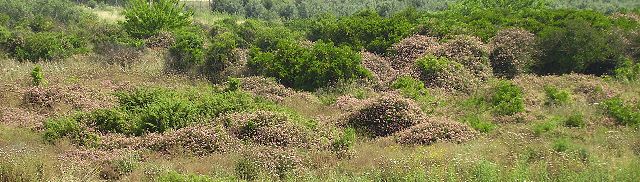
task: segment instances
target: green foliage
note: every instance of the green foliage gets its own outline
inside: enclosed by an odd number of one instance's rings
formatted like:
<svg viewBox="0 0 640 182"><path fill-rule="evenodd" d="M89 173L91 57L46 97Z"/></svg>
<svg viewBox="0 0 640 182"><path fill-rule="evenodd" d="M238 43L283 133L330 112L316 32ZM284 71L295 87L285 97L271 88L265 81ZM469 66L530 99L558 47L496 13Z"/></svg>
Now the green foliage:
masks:
<svg viewBox="0 0 640 182"><path fill-rule="evenodd" d="M228 92L237 91L241 89L241 85L242 83L240 79L234 78L229 78L227 82L227 88L224 89Z"/></svg>
<svg viewBox="0 0 640 182"><path fill-rule="evenodd" d="M561 138L556 140L555 140L552 146L553 149L557 152L564 152L570 149L572 146L571 142L567 139L565 138Z"/></svg>
<svg viewBox="0 0 640 182"><path fill-rule="evenodd" d="M234 34L230 32L224 32L213 37L209 46L207 50L206 59L202 72L206 75L213 79L220 79L218 74L228 67L230 65L236 61L236 56L234 53L234 49L238 47L237 41L239 38Z"/></svg>
<svg viewBox="0 0 640 182"><path fill-rule="evenodd" d="M214 12L218 12L232 14L242 16L249 18L256 18L272 20L279 19L309 18L327 14L331 14L339 16L347 16L363 10L370 10L384 16L388 16L407 9L431 10L444 9L452 0L360 0L341 1L323 0L307 0L303 1L297 0L245 0L241 1L229 0L211 0L211 7Z"/></svg>
<svg viewBox="0 0 640 182"><path fill-rule="evenodd" d="M640 65L639 63L635 63L630 60L625 60L622 65L615 69L614 72L613 77L618 80L625 82L633 82L640 81Z"/></svg>
<svg viewBox="0 0 640 182"><path fill-rule="evenodd" d="M499 115L513 115L520 112L523 112L525 108L524 103L523 92L521 88L514 84L508 81L501 81L497 83L491 96L491 103L493 107L495 113Z"/></svg>
<svg viewBox="0 0 640 182"><path fill-rule="evenodd" d="M498 126L489 120L479 115L469 115L463 118L463 122L468 124L469 126L478 131L484 133L488 133L494 130L494 129Z"/></svg>
<svg viewBox="0 0 640 182"><path fill-rule="evenodd" d="M332 143L333 150L336 151L342 151L351 149L355 143L356 137L356 130L353 128L345 128L341 136Z"/></svg>
<svg viewBox="0 0 640 182"><path fill-rule="evenodd" d="M184 4L180 4L179 0L155 0L151 1L143 0L130 0L128 6L123 13L126 19L122 24L124 29L132 36L138 38L146 38L158 34L161 30L165 30L169 31L185 27L191 24L193 12L189 11L185 11Z"/></svg>
<svg viewBox="0 0 640 182"><path fill-rule="evenodd" d="M558 117L552 117L542 122L534 124L533 127L533 131L535 135L539 135L538 136L543 134L554 130L557 126L560 121L562 121L562 118Z"/></svg>
<svg viewBox="0 0 640 182"><path fill-rule="evenodd" d="M499 166L489 161L483 160L482 161L478 163L473 171L473 177L474 175L476 181L499 181Z"/></svg>
<svg viewBox="0 0 640 182"><path fill-rule="evenodd" d="M299 89L310 90L331 85L341 81L346 81L369 76L370 74L361 64L361 59L358 53L345 46L337 47L332 44L319 41L309 48L301 46L296 42L288 40L284 40L277 43L275 48L270 50L263 50L255 48L250 52L251 58L248 65L259 74L280 79L281 83L287 86Z"/></svg>
<svg viewBox="0 0 640 182"><path fill-rule="evenodd" d="M89 133L73 118L59 118L57 119L51 119L44 122L44 127L45 131L43 136L45 141L50 142L54 142L65 137L71 139L75 143L82 145L91 145L96 143L98 139L95 135Z"/></svg>
<svg viewBox="0 0 640 182"><path fill-rule="evenodd" d="M26 1L4 0L0 0L0 12L9 16L8 23L14 25L26 20L28 21L40 18L50 19L63 24L76 24L81 22L86 19L90 18L92 15L69 1L63 0L32 0ZM52 23L50 22L46 24Z"/></svg>
<svg viewBox="0 0 640 182"><path fill-rule="evenodd" d="M129 134L133 133L134 127L135 127L129 118L128 113L117 109L100 109L92 112L89 116L91 125L94 125L97 130L102 132L121 133Z"/></svg>
<svg viewBox="0 0 640 182"><path fill-rule="evenodd" d="M331 16L324 16L310 21L308 33L308 38L313 41L322 40L334 42L337 45L346 45L356 50L364 49L381 54L386 52L391 45L410 35L415 25L416 20L419 16L417 12L408 10L407 12L403 12L387 18L385 18L372 11L363 11L351 16L338 18Z"/></svg>
<svg viewBox="0 0 640 182"><path fill-rule="evenodd" d="M181 174L177 172L173 171L170 171L159 176L157 180L157 181L162 182L210 182L217 181L207 176L202 175L190 174Z"/></svg>
<svg viewBox="0 0 640 182"><path fill-rule="evenodd" d="M255 161L252 160L247 158L243 158L237 162L235 166L235 170L236 174L239 178L244 180L251 181L256 180L259 176L259 168Z"/></svg>
<svg viewBox="0 0 640 182"><path fill-rule="evenodd" d="M404 95L411 98L415 99L426 96L428 94L428 90L425 87L423 82L419 80L413 78L409 76L401 76L392 83L391 87L394 89L398 89Z"/></svg>
<svg viewBox="0 0 640 182"><path fill-rule="evenodd" d="M53 60L65 58L77 53L83 52L87 50L87 43L85 39L75 34L70 34L59 32L46 32L30 33L14 33L8 46L10 54L20 60L29 60L33 62L44 60Z"/></svg>
<svg viewBox="0 0 640 182"><path fill-rule="evenodd" d="M619 97L615 97L604 102L605 109L606 109L608 114L616 120L619 124L631 126L638 126L640 123L640 108L629 105L620 98Z"/></svg>
<svg viewBox="0 0 640 182"><path fill-rule="evenodd" d="M36 65L32 71L31 73L32 81L32 85L35 86L39 86L45 83L44 76L43 71L42 73L42 68L40 65Z"/></svg>
<svg viewBox="0 0 640 182"><path fill-rule="evenodd" d="M204 60L204 37L202 37L203 32L194 27L192 28L186 28L174 31L173 35L175 39L175 44L170 47L169 51L171 56L174 60L171 66L174 70L181 72L185 72L199 65L203 64Z"/></svg>
<svg viewBox="0 0 640 182"><path fill-rule="evenodd" d="M622 42L618 35L609 33L607 22L594 22L581 17L564 20L561 27L555 26L549 26L544 28L538 35L538 46L542 53L535 68L539 74L564 74L574 72L600 75L610 73L619 65L620 59L620 55L623 55Z"/></svg>
<svg viewBox="0 0 640 182"><path fill-rule="evenodd" d="M585 126L586 124L584 120L584 115L581 113L578 113L571 115L564 120L564 126L567 127L573 127L580 128Z"/></svg>
<svg viewBox="0 0 640 182"><path fill-rule="evenodd" d="M544 86L544 90L546 94L548 99L546 103L546 104L551 105L561 105L569 103L571 99L570 93L568 91L559 89L557 87L549 85Z"/></svg>

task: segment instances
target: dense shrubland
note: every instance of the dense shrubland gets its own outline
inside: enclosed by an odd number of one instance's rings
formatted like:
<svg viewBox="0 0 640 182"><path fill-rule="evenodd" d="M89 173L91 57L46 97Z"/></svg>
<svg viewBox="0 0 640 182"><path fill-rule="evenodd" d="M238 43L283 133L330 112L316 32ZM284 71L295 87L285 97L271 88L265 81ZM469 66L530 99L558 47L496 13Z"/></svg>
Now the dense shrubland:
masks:
<svg viewBox="0 0 640 182"><path fill-rule="evenodd" d="M564 8L568 3L533 0L504 1L472 0L448 1L390 0L326 1L273 0L211 1L214 11L229 14L202 15L210 12L195 12L177 0L127 0L120 21L104 22L96 11L108 11L99 3L114 4L114 0L78 1L89 8L62 0L0 1L0 67L3 71L0 86L0 153L7 154L0 157L0 181L43 180L64 172L59 181L89 180L93 179L143 181L323 180L422 181L427 178L460 181L582 181L598 179L638 181L640 146L637 130L640 125L640 109L637 96L640 77L639 9L622 8L635 5L631 0L604 6L594 0L579 8ZM10 156L39 155L56 159L55 163L91 161L86 170L75 170L39 163L19 167ZM24 171L48 171L26 176Z"/></svg>

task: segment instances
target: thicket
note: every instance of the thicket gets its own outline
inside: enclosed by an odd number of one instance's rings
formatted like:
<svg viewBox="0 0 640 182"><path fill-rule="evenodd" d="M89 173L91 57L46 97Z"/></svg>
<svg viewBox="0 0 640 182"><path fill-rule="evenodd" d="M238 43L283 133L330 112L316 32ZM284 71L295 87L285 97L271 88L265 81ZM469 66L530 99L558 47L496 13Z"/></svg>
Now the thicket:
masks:
<svg viewBox="0 0 640 182"><path fill-rule="evenodd" d="M512 115L516 114L525 110L524 99L524 94L522 89L516 85L508 81L499 81L496 86L495 86L491 95L490 102L493 107L495 114L500 115Z"/></svg>
<svg viewBox="0 0 640 182"><path fill-rule="evenodd" d="M301 22L307 27L307 38L312 41L323 40L333 42L338 45L346 45L356 50L365 49L368 51L380 54L385 53L392 44L396 43L412 34L420 14L412 9L409 9L387 17L384 17L375 12L370 10L362 11L350 16L338 17L327 15Z"/></svg>
<svg viewBox="0 0 640 182"><path fill-rule="evenodd" d="M615 119L618 123L622 125L633 126L637 127L640 126L640 105L636 106L630 103L625 102L624 100L618 97L616 97L605 101L604 104L606 110L609 115Z"/></svg>
<svg viewBox="0 0 640 182"><path fill-rule="evenodd" d="M423 10L437 10L446 8L448 4L455 0L360 0L342 1L320 0L247 0L240 1L228 0L213 0L211 3L211 9L215 12L219 12L243 16L249 18L257 18L269 20L280 19L309 18L325 14L332 14L338 16L346 16L351 15L356 12L368 9L373 11L383 16L391 15L409 8Z"/></svg>
<svg viewBox="0 0 640 182"><path fill-rule="evenodd" d="M302 46L297 42L290 40L281 40L276 43L275 47L266 49L252 48L250 55L249 66L259 74L279 79L281 83L287 86L299 89L308 90L312 90L334 84L340 81L348 81L359 78L369 77L370 73L361 65L361 58L359 54L348 47L344 46L334 46L333 43L326 43L322 41L315 42L309 47Z"/></svg>
<svg viewBox="0 0 640 182"><path fill-rule="evenodd" d="M126 19L123 23L123 27L131 36L139 38L146 38L158 34L161 30L165 30L169 31L185 27L191 24L192 20L193 12L185 10L184 4L181 4L179 0L156 0L152 1L142 0L130 0L127 7L123 13Z"/></svg>

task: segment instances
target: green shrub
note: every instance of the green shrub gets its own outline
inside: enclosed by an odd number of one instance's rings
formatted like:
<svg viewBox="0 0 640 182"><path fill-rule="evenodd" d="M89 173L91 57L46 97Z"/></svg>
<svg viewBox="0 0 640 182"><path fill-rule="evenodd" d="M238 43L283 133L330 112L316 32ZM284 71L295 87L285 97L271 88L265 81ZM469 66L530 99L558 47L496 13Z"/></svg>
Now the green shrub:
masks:
<svg viewBox="0 0 640 182"><path fill-rule="evenodd" d="M422 81L429 86L437 87L465 92L471 92L474 88L478 86L481 81L480 78L476 77L472 72L463 65L455 61L442 57L437 57L430 55L417 60L416 64L420 72L420 76Z"/></svg>
<svg viewBox="0 0 640 182"><path fill-rule="evenodd" d="M177 172L173 171L171 171L166 173L159 176L157 180L160 182L210 182L217 181L207 176L202 175L190 174L181 174Z"/></svg>
<svg viewBox="0 0 640 182"><path fill-rule="evenodd" d="M497 126L497 125L490 121L478 115L470 115L463 118L463 122L466 123L472 128L480 132L484 133L488 133L494 130Z"/></svg>
<svg viewBox="0 0 640 182"><path fill-rule="evenodd" d="M129 118L128 113L117 109L101 109L94 111L88 116L89 120L88 122L95 126L98 131L105 132L117 133L130 134L133 132L135 126L131 119Z"/></svg>
<svg viewBox="0 0 640 182"><path fill-rule="evenodd" d="M581 113L576 113L578 114L574 114L568 117L564 120L564 126L569 127L578 127L576 128L584 127L586 124L584 120L584 115Z"/></svg>
<svg viewBox="0 0 640 182"><path fill-rule="evenodd" d="M356 138L356 130L353 128L345 128L341 136L332 143L333 150L336 151L342 151L351 149L355 142Z"/></svg>
<svg viewBox="0 0 640 182"><path fill-rule="evenodd" d="M44 84L45 80L44 79L44 75L42 71L42 67L40 65L36 65L32 71L31 73L32 81L32 85L35 86L39 86L43 84Z"/></svg>
<svg viewBox="0 0 640 182"><path fill-rule="evenodd" d="M552 26L546 27L538 35L538 46L542 53L540 54L539 61L535 67L538 74L565 74L573 72L601 75L611 73L620 63L620 58L623 53L622 47L624 47L621 39L617 37L607 29L598 26L597 22L591 22L581 18L567 19L563 22L564 26L560 27Z"/></svg>
<svg viewBox="0 0 640 182"><path fill-rule="evenodd" d="M553 150L557 152L564 152L570 149L572 144L571 143L568 139L564 138L560 138L560 139L555 140L552 146Z"/></svg>
<svg viewBox="0 0 640 182"><path fill-rule="evenodd" d="M40 16L37 16L36 18L30 21L28 26L29 26L30 29L35 32L43 32L52 30L54 27L54 23L52 18Z"/></svg>
<svg viewBox="0 0 640 182"><path fill-rule="evenodd" d="M126 19L122 24L124 29L132 36L138 38L147 38L157 34L162 30L167 30L169 31L185 27L191 24L193 12L189 11L185 11L185 7L184 4L180 4L180 0L155 0L151 3L146 0L130 0L127 7L123 13Z"/></svg>
<svg viewBox="0 0 640 182"><path fill-rule="evenodd" d="M639 63L635 63L630 60L626 60L623 64L614 70L614 74L613 77L618 80L625 82L629 82L640 81L640 65Z"/></svg>
<svg viewBox="0 0 640 182"><path fill-rule="evenodd" d="M73 54L86 51L87 47L87 43L85 39L74 34L67 34L59 32L40 32L36 33L19 33L14 35L9 46L10 51L13 56L21 60L29 60L35 62L43 60L52 60L65 58Z"/></svg>
<svg viewBox="0 0 640 182"><path fill-rule="evenodd" d="M426 89L423 82L419 80L413 78L409 76L401 76L392 83L391 87L394 89L399 89L402 94L408 97L415 99L425 96L428 94L428 90L426 90Z"/></svg>
<svg viewBox="0 0 640 182"><path fill-rule="evenodd" d="M370 74L361 64L361 59L358 53L345 46L340 47L336 47L331 43L325 43L321 41L316 42L312 47L308 48L300 46L297 42L291 41L281 41L277 43L277 49L273 49L265 52L256 48L252 49L251 53L251 59L248 65L259 74L280 79L281 83L287 86L299 89L307 90L311 90L331 85L343 81L347 81L359 78L370 76Z"/></svg>
<svg viewBox="0 0 640 182"><path fill-rule="evenodd" d="M202 72L209 77L214 80L218 79L222 79L220 73L237 60L234 51L238 46L238 41L239 37L231 32L224 32L213 37L209 46L206 52L206 59Z"/></svg>
<svg viewBox="0 0 640 182"><path fill-rule="evenodd" d="M476 165L474 170L473 171L473 175L476 181L499 181L500 174L499 176L499 174L500 170L498 165L491 162L490 161L482 160Z"/></svg>
<svg viewBox="0 0 640 182"><path fill-rule="evenodd" d="M414 26L414 23L418 16L416 12L410 11L397 14L388 18L382 17L377 13L370 10L368 11L362 11L351 16L338 18L331 16L324 16L311 21L309 27L308 38L313 41L322 40L334 42L337 45L346 45L357 50L363 49L380 54L384 54L391 45L410 35Z"/></svg>
<svg viewBox="0 0 640 182"><path fill-rule="evenodd" d="M82 127L78 121L73 118L58 118L56 119L50 119L44 122L44 127L45 131L43 136L45 141L50 142L54 142L65 137L71 139L75 143L82 145L92 145L96 143L98 139L95 135L89 133Z"/></svg>
<svg viewBox="0 0 640 182"><path fill-rule="evenodd" d="M619 124L631 126L636 126L640 124L640 108L631 106L626 104L621 98L615 97L604 102L605 109L606 109L608 114L616 120Z"/></svg>
<svg viewBox="0 0 640 182"><path fill-rule="evenodd" d="M570 93L568 91L559 89L554 86L552 86L548 85L544 87L544 90L546 94L548 99L546 103L548 105L561 105L569 103L571 99Z"/></svg>
<svg viewBox="0 0 640 182"><path fill-rule="evenodd" d="M508 81L500 81L494 89L493 93L491 96L491 103L493 107L495 113L499 115L513 115L520 112L523 112L525 108L524 103L523 92L521 88L514 84Z"/></svg>
<svg viewBox="0 0 640 182"><path fill-rule="evenodd" d="M145 108L140 112L139 131L136 133L149 132L157 132L161 133L171 129L176 129L185 127L196 122L201 118L198 110L189 101L180 99L171 98L169 99L157 101Z"/></svg>
<svg viewBox="0 0 640 182"><path fill-rule="evenodd" d="M175 70L181 72L185 72L191 69L195 68L199 65L203 64L204 60L204 38L200 35L204 34L196 28L186 28L180 30L174 31L173 35L175 39L175 44L171 46L169 50L170 54L173 59L173 64L169 65Z"/></svg>
<svg viewBox="0 0 640 182"><path fill-rule="evenodd" d="M534 134L540 136L538 135L552 131L556 128L559 121L561 121L562 118L557 117L553 117L551 118L546 120L540 123L537 123L533 125L533 130Z"/></svg>

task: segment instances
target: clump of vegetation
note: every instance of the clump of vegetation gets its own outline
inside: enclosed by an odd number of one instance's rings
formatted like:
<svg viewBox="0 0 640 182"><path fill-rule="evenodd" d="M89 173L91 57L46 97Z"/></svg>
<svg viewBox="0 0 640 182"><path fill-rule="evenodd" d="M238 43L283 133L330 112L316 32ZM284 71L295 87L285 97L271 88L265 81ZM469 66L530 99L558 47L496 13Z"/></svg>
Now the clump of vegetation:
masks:
<svg viewBox="0 0 640 182"><path fill-rule="evenodd" d="M348 120L348 124L367 135L374 137L383 136L387 136L422 122L423 118L420 108L416 104L409 100L392 95L387 95L373 101L351 115Z"/></svg>
<svg viewBox="0 0 640 182"><path fill-rule="evenodd" d="M363 11L350 16L338 18L331 16L324 16L318 19L311 21L309 28L308 38L313 41L322 40L334 42L337 45L347 45L352 48L358 50L363 49L380 54L384 53L395 43L410 35L414 26L415 21L419 16L415 11L406 11L387 18L381 16L377 13L372 11Z"/></svg>
<svg viewBox="0 0 640 182"><path fill-rule="evenodd" d="M314 123L302 120L296 120L287 115L265 111L259 111L252 113L241 113L224 117L223 121L230 129L232 134L240 139L264 145L279 146L287 147L288 146L303 146L312 143L312 137L308 134L310 127L313 127Z"/></svg>
<svg viewBox="0 0 640 182"><path fill-rule="evenodd" d="M552 146L553 150L557 152L565 152L571 148L572 146L572 145L571 141L565 138L561 138L556 140L555 140Z"/></svg>
<svg viewBox="0 0 640 182"><path fill-rule="evenodd" d="M493 91L490 100L490 102L493 107L494 113L498 115L513 115L520 112L523 112L525 108L522 88L521 88L514 84L508 81L499 81Z"/></svg>
<svg viewBox="0 0 640 182"><path fill-rule="evenodd" d="M409 128L396 134L397 141L402 144L419 145L429 145L436 142L450 142L459 143L467 141L472 139L476 136L477 132L466 125L451 121L447 119L435 120L437 119L430 119L430 120L416 125Z"/></svg>
<svg viewBox="0 0 640 182"><path fill-rule="evenodd" d="M427 56L420 59L416 63L421 72L421 80L429 86L461 91L466 92L471 92L480 83L480 79L475 76L471 71L467 69L461 64L443 57Z"/></svg>
<svg viewBox="0 0 640 182"><path fill-rule="evenodd" d="M341 135L337 139L332 142L332 150L339 153L339 154L347 152L353 147L356 141L356 130L353 128L346 128Z"/></svg>
<svg viewBox="0 0 640 182"><path fill-rule="evenodd" d="M538 136L548 132L552 131L557 128L558 123L562 121L562 118L560 117L552 117L542 122L534 124L533 127L533 131L535 135L539 135Z"/></svg>
<svg viewBox="0 0 640 182"><path fill-rule="evenodd" d="M42 32L32 33L29 32L25 33L15 33L9 42L9 53L16 58L22 60L28 60L34 62L46 60L53 60L66 58L74 54L83 52L87 50L87 44L86 40L78 35L59 32Z"/></svg>
<svg viewBox="0 0 640 182"><path fill-rule="evenodd" d="M640 79L640 64L638 63L634 63L634 62L630 60L626 60L623 64L614 70L614 76L612 76L618 80L625 82L632 82L639 81Z"/></svg>
<svg viewBox="0 0 640 182"><path fill-rule="evenodd" d="M257 165L256 162L248 158L243 158L237 162L235 168L236 176L243 180L251 181L256 180L259 176L259 170Z"/></svg>
<svg viewBox="0 0 640 182"><path fill-rule="evenodd" d="M569 103L571 99L570 93L568 91L559 89L554 86L548 85L544 87L544 90L546 94L548 99L546 103L548 105L563 105Z"/></svg>
<svg viewBox="0 0 640 182"><path fill-rule="evenodd" d="M567 127L573 127L577 128L584 127L586 124L584 120L584 115L581 113L577 113L567 117L564 121L564 126Z"/></svg>
<svg viewBox="0 0 640 182"><path fill-rule="evenodd" d="M468 124L470 127L482 133L488 133L494 130L497 126L497 125L480 115L474 114L466 116L462 119L464 123Z"/></svg>
<svg viewBox="0 0 640 182"><path fill-rule="evenodd" d="M277 43L274 48L265 50L261 49L253 49L251 52L251 59L249 62L249 66L258 73L265 76L278 78L284 85L295 88L306 90L312 90L334 84L340 81L349 81L354 79L367 77L371 74L361 65L361 59L358 53L345 46L337 47L330 43L326 43L321 41L314 43L312 47L308 48L299 45L297 42L289 40L282 40Z"/></svg>
<svg viewBox="0 0 640 182"><path fill-rule="evenodd" d="M616 97L603 102L608 114L616 120L619 124L631 126L637 126L640 122L640 108L629 105L620 98Z"/></svg>
<svg viewBox="0 0 640 182"><path fill-rule="evenodd" d="M498 32L490 41L490 45L493 49L489 56L493 70L495 76L507 78L513 78L518 75L528 72L529 67L533 65L535 53L534 54L535 35L523 29L506 29Z"/></svg>
<svg viewBox="0 0 640 182"><path fill-rule="evenodd" d="M414 99L417 103L424 104L430 103L435 99L431 96L430 96L428 91L425 87L425 84L421 81L408 76L401 76L392 83L391 87L400 91L400 93L406 97ZM422 108L425 109L427 108Z"/></svg>
<svg viewBox="0 0 640 182"><path fill-rule="evenodd" d="M42 68L40 65L36 65L32 71L31 73L32 81L32 85L35 86L39 86L45 83L44 76L43 71L42 73Z"/></svg>
<svg viewBox="0 0 640 182"><path fill-rule="evenodd" d="M44 135L44 140L48 142L54 142L59 139L64 138L68 138L80 145L94 145L98 140L96 136L86 131L86 128L82 126L78 121L73 118L59 118L57 119L51 119L44 122L44 126L45 130Z"/></svg>
<svg viewBox="0 0 640 182"><path fill-rule="evenodd" d="M155 0L151 3L145 0L132 0L128 2L128 6L123 13L126 19L122 24L124 29L132 36L138 38L147 38L157 34L162 30L166 30L169 31L185 27L191 24L193 12L185 10L184 4L180 4L180 0Z"/></svg>
<svg viewBox="0 0 640 182"><path fill-rule="evenodd" d="M187 72L196 68L197 65L203 64L205 55L204 52L204 38L200 35L204 33L200 31L196 28L185 28L178 30L174 31L175 43L170 47L169 51L172 58L172 62L171 67L175 70L179 72Z"/></svg>

